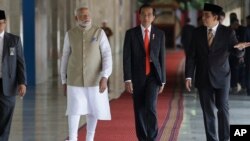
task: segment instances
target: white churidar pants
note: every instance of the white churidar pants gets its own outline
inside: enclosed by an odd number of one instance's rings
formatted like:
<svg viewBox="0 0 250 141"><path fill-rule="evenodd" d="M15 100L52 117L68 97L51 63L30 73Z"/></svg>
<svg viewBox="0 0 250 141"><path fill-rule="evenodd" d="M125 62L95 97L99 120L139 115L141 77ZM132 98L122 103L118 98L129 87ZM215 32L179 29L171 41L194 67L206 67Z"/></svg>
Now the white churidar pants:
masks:
<svg viewBox="0 0 250 141"><path fill-rule="evenodd" d="M96 127L98 118L100 120L111 120L109 101L108 97L107 88L103 93L99 93L99 88L98 86L94 87L81 87L69 86L68 84L67 89L67 106L66 115L68 115L69 133L69 141L77 141L77 137L78 129L80 118L81 115L87 115L86 120L87 118L87 128L86 141L93 141Z"/></svg>

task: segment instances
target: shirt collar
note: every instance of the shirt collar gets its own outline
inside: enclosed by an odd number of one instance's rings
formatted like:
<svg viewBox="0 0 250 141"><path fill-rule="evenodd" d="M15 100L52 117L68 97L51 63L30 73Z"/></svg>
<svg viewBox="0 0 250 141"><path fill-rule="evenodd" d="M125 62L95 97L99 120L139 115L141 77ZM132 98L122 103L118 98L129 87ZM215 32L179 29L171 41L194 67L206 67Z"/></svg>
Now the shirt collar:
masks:
<svg viewBox="0 0 250 141"><path fill-rule="evenodd" d="M146 28L142 25L139 26L141 26L141 30L144 32ZM151 32L151 26L152 28L151 24L147 29L148 29L149 33Z"/></svg>
<svg viewBox="0 0 250 141"><path fill-rule="evenodd" d="M219 23L218 23L213 27L212 28L212 32L214 35L216 33ZM210 29L211 29L211 28L208 28L207 27L207 31Z"/></svg>
<svg viewBox="0 0 250 141"><path fill-rule="evenodd" d="M4 32L5 34L4 30L1 34L0 32L0 37L3 38L4 36Z"/></svg>

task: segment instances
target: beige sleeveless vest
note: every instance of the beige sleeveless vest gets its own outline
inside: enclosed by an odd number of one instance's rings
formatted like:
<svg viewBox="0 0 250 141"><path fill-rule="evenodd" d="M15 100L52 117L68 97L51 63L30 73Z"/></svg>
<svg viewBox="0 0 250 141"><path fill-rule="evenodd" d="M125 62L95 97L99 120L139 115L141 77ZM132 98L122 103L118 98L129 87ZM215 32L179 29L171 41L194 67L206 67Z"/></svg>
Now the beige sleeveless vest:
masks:
<svg viewBox="0 0 250 141"><path fill-rule="evenodd" d="M73 86L80 86L85 87L98 86L101 78L101 73L102 63L101 59L100 42L100 38L101 28L93 25L88 29L84 30L79 27L72 28L72 29L68 31L69 40L71 49L71 55L70 53L67 69L67 84Z"/></svg>

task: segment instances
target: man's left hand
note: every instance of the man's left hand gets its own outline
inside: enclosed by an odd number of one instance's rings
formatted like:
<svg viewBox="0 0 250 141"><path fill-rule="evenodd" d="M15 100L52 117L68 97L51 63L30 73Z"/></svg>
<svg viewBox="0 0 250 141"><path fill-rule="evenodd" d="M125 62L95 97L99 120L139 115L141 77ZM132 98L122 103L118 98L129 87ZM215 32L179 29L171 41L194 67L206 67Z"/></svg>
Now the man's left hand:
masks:
<svg viewBox="0 0 250 141"><path fill-rule="evenodd" d="M21 98L24 97L24 96L26 92L26 86L23 84L22 84L18 86L18 93Z"/></svg>
<svg viewBox="0 0 250 141"><path fill-rule="evenodd" d="M250 42L242 42L244 43L239 43L234 46L234 48L236 48L240 50L244 49L245 48L250 46Z"/></svg>
<svg viewBox="0 0 250 141"><path fill-rule="evenodd" d="M107 86L107 81L108 79L104 77L102 77L99 83L99 92L102 93L106 90Z"/></svg>
<svg viewBox="0 0 250 141"><path fill-rule="evenodd" d="M158 93L161 94L163 91L165 85L163 84L160 88Z"/></svg>

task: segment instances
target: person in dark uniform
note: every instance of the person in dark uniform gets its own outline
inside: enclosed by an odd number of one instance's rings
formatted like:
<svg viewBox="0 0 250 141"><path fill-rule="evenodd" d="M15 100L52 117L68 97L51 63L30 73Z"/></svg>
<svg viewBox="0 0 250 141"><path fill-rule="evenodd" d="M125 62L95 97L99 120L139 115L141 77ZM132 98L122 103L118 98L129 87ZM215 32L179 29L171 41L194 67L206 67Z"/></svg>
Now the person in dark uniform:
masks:
<svg viewBox="0 0 250 141"><path fill-rule="evenodd" d="M21 41L20 37L17 36L12 34L5 31L6 23L6 19L4 10L0 10L0 64L0 141L8 141L10 130L13 114L15 105L16 97L18 93L21 98L25 95L26 91L27 78L26 75L26 70L23 52Z"/></svg>
<svg viewBox="0 0 250 141"><path fill-rule="evenodd" d="M228 58L230 53L236 54L239 57L243 56L244 52L243 48L250 45L249 43L238 43L237 39L234 32L229 28L224 26L219 23L219 15L222 10L222 7L212 4L205 3L204 6L202 18L203 20L204 26L195 29L192 40L190 50L187 55L185 69L186 87L189 92L190 90L195 69L195 86L197 87L199 95L201 107L202 108L207 141L229 141L230 134L229 125L229 108L228 99L230 84L230 68ZM218 123L218 134L216 131L216 116L214 112L215 107L217 111Z"/></svg>
<svg viewBox="0 0 250 141"><path fill-rule="evenodd" d="M247 95L250 96L250 48L246 48L245 51L245 58L244 56L245 62L245 67L246 83ZM247 25L245 35L244 41L247 42L249 42L250 40L250 15L246 17Z"/></svg>
<svg viewBox="0 0 250 141"><path fill-rule="evenodd" d="M242 90L244 87L245 89L245 83L244 78L245 80L244 72L245 74L244 67L244 56L239 58L233 54L230 54L229 58L229 62L231 71L231 84L230 82L231 89L230 93L232 94L236 94L239 92L238 85L240 85ZM236 37L239 42L243 42L244 41L244 37L245 33L246 30L244 26L240 25L239 21L237 18L233 17L230 22L231 23L230 28L235 31Z"/></svg>

